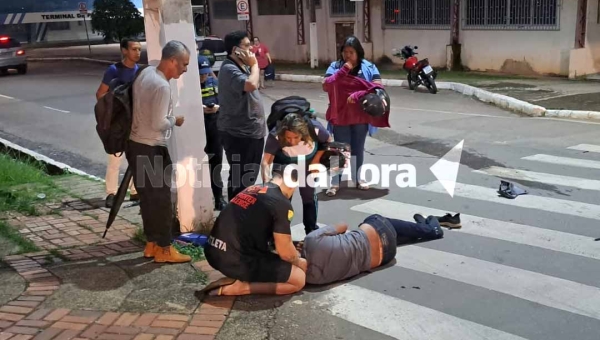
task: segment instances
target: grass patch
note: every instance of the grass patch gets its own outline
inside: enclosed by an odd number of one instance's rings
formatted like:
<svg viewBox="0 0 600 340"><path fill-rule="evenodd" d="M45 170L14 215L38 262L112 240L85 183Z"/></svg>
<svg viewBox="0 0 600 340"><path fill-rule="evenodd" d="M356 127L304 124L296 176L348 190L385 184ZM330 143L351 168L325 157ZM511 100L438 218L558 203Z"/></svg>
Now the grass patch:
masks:
<svg viewBox="0 0 600 340"><path fill-rule="evenodd" d="M33 242L28 239L24 237L16 230L3 221L0 221L0 237L8 241L18 247L18 251L14 254L19 254L35 252L41 251Z"/></svg>
<svg viewBox="0 0 600 340"><path fill-rule="evenodd" d="M142 227L138 227L135 232L134 237L133 235L132 240L136 241L144 245L147 241L147 240Z"/></svg>
<svg viewBox="0 0 600 340"><path fill-rule="evenodd" d="M55 258L57 258L65 262L70 260L57 249L52 249L48 251L50 255L51 255ZM50 262L54 262L53 260Z"/></svg>
<svg viewBox="0 0 600 340"><path fill-rule="evenodd" d="M174 241L173 245L179 252L183 254L188 255L192 258L192 263L196 262L201 261L205 259L204 253L202 247L200 247L192 245L184 245L180 243Z"/></svg>
<svg viewBox="0 0 600 340"><path fill-rule="evenodd" d="M14 159L5 154L0 154L0 211L16 211L24 214L33 215L38 215L35 205L39 203L52 201L62 193L53 183L51 177L44 172L42 164L22 158L23 159ZM38 194L44 194L45 198L38 198Z"/></svg>

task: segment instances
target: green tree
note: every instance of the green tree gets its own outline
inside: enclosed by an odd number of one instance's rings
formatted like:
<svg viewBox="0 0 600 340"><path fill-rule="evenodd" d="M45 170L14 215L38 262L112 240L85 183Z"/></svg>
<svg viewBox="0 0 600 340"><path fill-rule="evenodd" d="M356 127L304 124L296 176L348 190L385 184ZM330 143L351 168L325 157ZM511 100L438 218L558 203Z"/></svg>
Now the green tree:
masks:
<svg viewBox="0 0 600 340"><path fill-rule="evenodd" d="M94 8L91 17L91 22L93 31L98 32L103 35L106 41L119 41L123 38L136 36L144 32L144 21L142 15L130 0L94 0Z"/></svg>

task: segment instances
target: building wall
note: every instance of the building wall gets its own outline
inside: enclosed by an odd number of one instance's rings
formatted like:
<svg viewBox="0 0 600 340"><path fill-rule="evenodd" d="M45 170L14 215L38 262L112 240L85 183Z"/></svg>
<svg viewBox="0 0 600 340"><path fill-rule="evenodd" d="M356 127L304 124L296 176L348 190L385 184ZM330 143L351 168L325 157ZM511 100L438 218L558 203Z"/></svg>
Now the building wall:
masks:
<svg viewBox="0 0 600 340"><path fill-rule="evenodd" d="M593 1L588 1L586 36L585 48L573 49L570 54L569 78L573 78L587 75L600 73L600 35L599 2Z"/></svg>
<svg viewBox="0 0 600 340"><path fill-rule="evenodd" d="M600 52L600 27L597 19L598 1L588 1L588 12L587 45L585 50L573 52L575 41L577 14L577 0L564 0L560 9L560 29L551 31L511 30L485 30L465 29L461 26L460 36L462 59L463 65L469 69L480 71L498 71L523 74L550 74L569 75L569 70L573 68L572 57L579 64L585 65L581 72L597 72ZM383 0L371 0L371 33L372 43L363 43L367 58L376 62L385 56L391 58L394 63L401 64L401 59L392 57L392 49L410 45L419 45L418 53L420 57L427 57L434 67L446 67L447 46L450 42L450 29L404 29L385 27L383 23ZM308 62L310 45L308 0L304 0L305 29L306 45L301 47L296 44L296 23L295 16L258 16L256 12L256 0L252 0L254 33L272 49L275 59L299 62ZM336 23L349 22L355 25L355 34L362 39L362 1L356 2L357 8L356 15L341 17L331 16L330 0L321 0L321 6L316 9L319 51L318 55L320 64L328 64L339 57L336 48ZM242 22L234 20L212 20L213 32L222 36L233 27L245 28Z"/></svg>
<svg viewBox="0 0 600 340"><path fill-rule="evenodd" d="M70 21L68 30L56 30L52 29L52 26L48 27L47 28L44 41L50 42L67 41L86 41L87 39L85 27L83 21ZM91 25L89 21L87 23L87 28L90 40L100 40L104 38L101 35L93 33L91 29ZM48 23L47 25L52 25L56 23ZM63 22L60 24L64 24L68 22Z"/></svg>

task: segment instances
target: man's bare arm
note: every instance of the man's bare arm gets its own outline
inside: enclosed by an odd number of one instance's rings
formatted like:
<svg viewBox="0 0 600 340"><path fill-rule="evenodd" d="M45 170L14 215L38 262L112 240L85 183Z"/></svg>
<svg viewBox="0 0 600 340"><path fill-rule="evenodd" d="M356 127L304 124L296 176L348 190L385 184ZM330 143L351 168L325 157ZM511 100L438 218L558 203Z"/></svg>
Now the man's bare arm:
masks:
<svg viewBox="0 0 600 340"><path fill-rule="evenodd" d="M103 83L101 83L96 93L96 96L97 100L98 100L109 91L109 86Z"/></svg>
<svg viewBox="0 0 600 340"><path fill-rule="evenodd" d="M286 234L273 233L274 237L275 247L277 252L281 259L294 265L300 268L306 272L307 268L307 264L305 260L301 258L299 253L293 244L291 236L292 235Z"/></svg>

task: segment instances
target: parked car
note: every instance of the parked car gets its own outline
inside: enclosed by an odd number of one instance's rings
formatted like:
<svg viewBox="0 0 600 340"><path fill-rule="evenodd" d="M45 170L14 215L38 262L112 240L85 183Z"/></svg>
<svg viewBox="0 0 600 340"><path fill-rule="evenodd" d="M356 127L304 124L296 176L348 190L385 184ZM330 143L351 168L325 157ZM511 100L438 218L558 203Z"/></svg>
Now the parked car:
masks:
<svg viewBox="0 0 600 340"><path fill-rule="evenodd" d="M9 69L16 69L19 74L25 74L27 71L27 59L25 54L25 50L21 47L21 43L15 39L8 36L0 36L0 73L6 74Z"/></svg>
<svg viewBox="0 0 600 340"><path fill-rule="evenodd" d="M225 49L225 45L223 40L216 36L197 36L196 41L198 49L200 55L207 57L211 64L211 69L216 75L220 69L222 63L227 57L227 53Z"/></svg>

